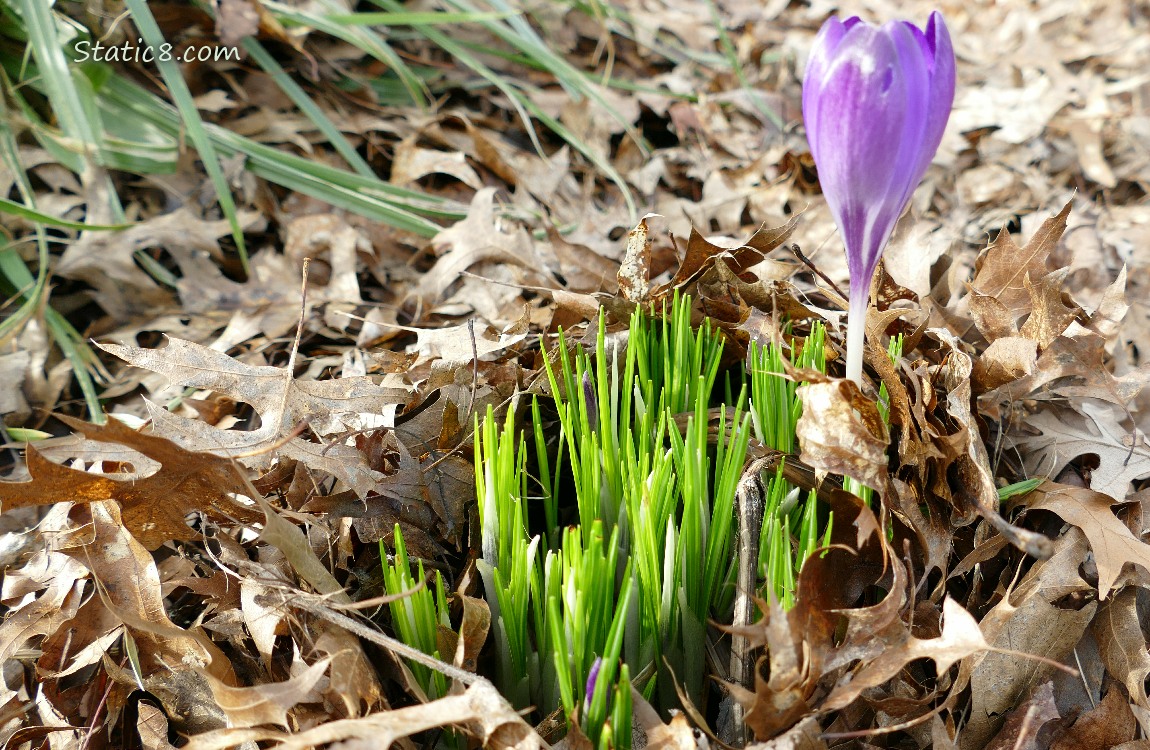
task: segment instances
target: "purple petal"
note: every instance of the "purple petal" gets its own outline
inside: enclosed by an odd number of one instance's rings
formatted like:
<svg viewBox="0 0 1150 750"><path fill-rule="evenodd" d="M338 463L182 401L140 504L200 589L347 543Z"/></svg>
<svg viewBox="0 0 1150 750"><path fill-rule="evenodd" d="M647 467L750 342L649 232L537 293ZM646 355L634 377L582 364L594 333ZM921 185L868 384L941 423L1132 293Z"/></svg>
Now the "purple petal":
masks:
<svg viewBox="0 0 1150 750"><path fill-rule="evenodd" d="M602 663L602 657L597 657L590 670L586 685L585 692L586 705L589 706L592 700L597 680Z"/></svg>
<svg viewBox="0 0 1150 750"><path fill-rule="evenodd" d="M803 109L809 141L828 206L839 224L847 249L853 297L864 294L878 260L900 214L929 165L940 142L953 101L955 74L954 53L942 15L934 12L923 31L908 22L891 22L878 29L854 17L845 22L829 18L816 38L803 84Z"/></svg>
<svg viewBox="0 0 1150 750"><path fill-rule="evenodd" d="M884 204L897 200L902 190L891 196L891 185L897 178L898 143L904 138L907 114L907 80L900 64L899 50L890 35L865 23L852 26L829 56L829 63L818 78L807 77L804 104L808 98L816 105L803 111L823 190L831 210L838 220L847 248L852 279L875 266L883 239L881 224L892 224L902 206L892 209Z"/></svg>

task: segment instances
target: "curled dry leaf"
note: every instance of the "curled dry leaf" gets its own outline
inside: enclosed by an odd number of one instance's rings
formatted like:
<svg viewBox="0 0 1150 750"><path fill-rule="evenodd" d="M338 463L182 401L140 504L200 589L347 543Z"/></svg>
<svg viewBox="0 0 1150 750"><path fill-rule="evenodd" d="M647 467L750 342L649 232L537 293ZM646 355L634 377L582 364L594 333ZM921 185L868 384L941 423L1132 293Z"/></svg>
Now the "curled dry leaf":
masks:
<svg viewBox="0 0 1150 750"><path fill-rule="evenodd" d="M649 236L648 218L657 218L658 214L646 214L628 234L624 257L617 273L617 280L620 291L627 301L636 304L645 301L650 293L651 253L652 242Z"/></svg>
<svg viewBox="0 0 1150 750"><path fill-rule="evenodd" d="M475 736L483 746L496 750L540 750L546 745L486 680L482 680L470 686L464 693L445 697L432 702L350 719L330 721L302 732L291 734L265 729L223 729L194 736L184 748L188 750L224 750L250 742L265 742L274 750L304 750L334 743L353 741L370 741L373 747L388 748L402 738L429 730L448 726L462 727Z"/></svg>
<svg viewBox="0 0 1150 750"><path fill-rule="evenodd" d="M283 682L267 683L246 687L233 687L209 677L209 684L216 703L227 717L229 727L240 728L272 724L289 727L287 712L299 702L318 702L320 695L312 693L331 663L331 658L324 658L307 667Z"/></svg>
<svg viewBox="0 0 1150 750"><path fill-rule="evenodd" d="M941 675L957 662L990 648L975 618L948 595L943 603L943 620L940 637L931 639L920 639L908 634L903 643L885 650L877 657L853 673L848 680L835 687L819 709L825 711L841 709L853 702L863 691L882 684L896 675L912 660L928 657L935 662L937 673Z"/></svg>
<svg viewBox="0 0 1150 750"><path fill-rule="evenodd" d="M830 473L851 477L869 487L882 488L886 485L887 465L886 449L890 440L887 429L873 401L865 398L856 384L849 380L827 379L800 386L796 391L803 403L802 415L795 430L801 447L801 460L815 469L820 478Z"/></svg>

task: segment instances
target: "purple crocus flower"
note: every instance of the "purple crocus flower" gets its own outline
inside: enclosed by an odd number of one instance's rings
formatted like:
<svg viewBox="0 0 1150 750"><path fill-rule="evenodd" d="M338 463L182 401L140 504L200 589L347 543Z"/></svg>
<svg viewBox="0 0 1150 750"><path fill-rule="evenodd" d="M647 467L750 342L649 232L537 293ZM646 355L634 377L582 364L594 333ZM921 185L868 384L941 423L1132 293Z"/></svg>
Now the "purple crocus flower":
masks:
<svg viewBox="0 0 1150 750"><path fill-rule="evenodd" d="M934 11L923 30L906 21L891 21L879 28L852 17L844 22L835 17L827 20L816 37L803 82L803 112L810 149L817 166L822 189L846 245L850 278L850 303L848 319L847 376L861 384L863 335L870 283L880 257L899 216L923 176L940 143L954 101L955 59L950 37L941 13Z"/></svg>
<svg viewBox="0 0 1150 750"><path fill-rule="evenodd" d="M585 706L590 706L593 696L597 680L602 663L602 657L597 657L591 667L585 688L585 697L586 701Z"/></svg>

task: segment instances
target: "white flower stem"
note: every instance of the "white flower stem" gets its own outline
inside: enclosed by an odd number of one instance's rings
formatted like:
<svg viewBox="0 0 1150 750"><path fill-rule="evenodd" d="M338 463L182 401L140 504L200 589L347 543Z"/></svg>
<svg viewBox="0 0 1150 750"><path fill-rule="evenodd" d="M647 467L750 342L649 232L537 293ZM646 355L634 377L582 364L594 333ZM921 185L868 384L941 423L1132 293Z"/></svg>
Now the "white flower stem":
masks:
<svg viewBox="0 0 1150 750"><path fill-rule="evenodd" d="M847 322L847 347L846 376L857 384L861 389L863 384L862 379L864 343L866 316L868 301L868 289L859 294L852 289Z"/></svg>

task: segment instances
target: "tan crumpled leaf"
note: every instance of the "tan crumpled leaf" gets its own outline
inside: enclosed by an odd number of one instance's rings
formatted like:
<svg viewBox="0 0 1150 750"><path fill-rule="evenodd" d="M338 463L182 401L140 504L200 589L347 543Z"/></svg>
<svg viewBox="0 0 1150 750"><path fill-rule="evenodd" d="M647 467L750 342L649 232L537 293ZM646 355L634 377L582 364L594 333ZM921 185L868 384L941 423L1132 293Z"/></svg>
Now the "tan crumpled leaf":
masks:
<svg viewBox="0 0 1150 750"><path fill-rule="evenodd" d="M55 633L59 627L74 617L80 608L85 595L87 572L82 564L57 551L41 550L29 560L24 569L34 573L39 580L21 580L23 571L8 570L4 578L4 604L10 608L0 627L0 662L9 663L16 653L32 640ZM37 597L30 596L35 592L41 592Z"/></svg>
<svg viewBox="0 0 1150 750"><path fill-rule="evenodd" d="M155 549L168 540L197 538L198 534L188 525L185 515L203 511L218 521L231 524L233 520L254 520L259 517L230 495L243 492L244 487L231 460L207 453L192 452L167 439L135 431L116 419L111 419L103 426L86 423L61 415L60 419L92 440L126 446L158 463L160 467L147 477L132 474L119 478L71 469L43 458L33 446L27 449L27 463L33 481L20 483L0 482L0 501L5 509L69 500L76 502L116 500L120 505L123 522L148 549Z"/></svg>
<svg viewBox="0 0 1150 750"><path fill-rule="evenodd" d="M977 260L975 276L971 284L972 290L986 296L995 298L1014 314L1019 315L1030 310L1031 296L1025 285L1028 276L1032 283L1041 279L1049 273L1048 257L1057 244L1065 230L1071 206L1069 201L1057 215L1046 220L1041 227L1024 247L1020 248L1005 229L999 232L996 238Z"/></svg>
<svg viewBox="0 0 1150 750"><path fill-rule="evenodd" d="M209 684L217 705L224 711L231 727L249 727L270 724L288 727L287 711L298 703L308 700L315 700L309 694L324 675L331 663L330 657L319 660L283 682L258 684L250 687L233 687L209 677Z"/></svg>
<svg viewBox="0 0 1150 750"><path fill-rule="evenodd" d="M1126 587L1101 606L1091 625L1103 661L1110 675L1125 685L1132 701L1143 708L1150 708L1146 687L1146 680L1150 675L1150 654L1141 624L1137 606L1138 590L1132 587Z"/></svg>
<svg viewBox="0 0 1150 750"><path fill-rule="evenodd" d="M63 551L86 566L101 586L101 596L104 603L134 634L145 678L153 673L171 673L176 665L181 665L179 670L208 667L218 679L234 680L230 664L219 651L203 633L178 627L169 617L165 607L158 570L151 553L126 530L116 503L98 502L90 504L91 524L77 531L64 542L70 546Z"/></svg>
<svg viewBox="0 0 1150 750"><path fill-rule="evenodd" d="M499 750L541 750L545 745L537 735L485 679L468 687L464 693L445 697L432 702L350 719L334 720L295 734L263 729L224 729L195 736L184 746L184 750L223 750L249 742L267 742L275 750L305 750L338 742L369 741L373 747L388 748L400 739L428 730L448 726L463 726L479 740L481 746Z"/></svg>
<svg viewBox="0 0 1150 750"><path fill-rule="evenodd" d="M696 750L699 746L692 729L684 713L677 713L668 724L664 724L657 711L646 701L641 693L632 687L633 722L636 729L646 736L646 750Z"/></svg>
<svg viewBox="0 0 1150 750"><path fill-rule="evenodd" d="M850 477L870 487L885 488L887 473L886 451L889 441L888 431L873 401L865 398L854 382L843 379L828 379L822 382L812 382L799 387L796 392L803 404L803 411L795 429L801 448L800 460L815 469L820 477L832 473Z"/></svg>
<svg viewBox="0 0 1150 750"><path fill-rule="evenodd" d="M1020 330L1021 335L1036 342L1038 350L1044 350L1067 329L1069 325L1082 311L1075 303L1067 305L1064 296L1064 284L1070 269L1067 267L1047 274L1040 279L1034 280L1028 275L1023 278L1024 286L1031 298L1031 312Z"/></svg>
<svg viewBox="0 0 1150 750"><path fill-rule="evenodd" d="M937 673L941 675L957 662L970 656L991 649L973 616L948 595L943 603L943 619L941 635L933 639L920 639L909 635L904 643L896 647L889 648L872 661L865 664L846 681L835 688L820 707L822 711L838 710L845 707L855 700L864 690L881 685L898 674L906 664L916 659L929 658L935 662Z"/></svg>
<svg viewBox="0 0 1150 750"><path fill-rule="evenodd" d="M484 188L476 193L465 219L437 234L431 243L439 255L439 261L420 278L414 294L426 302L436 302L462 274L477 263L495 260L518 265L524 268L540 270L542 265L536 255L530 235L520 226L505 222L496 216L494 202L495 188Z"/></svg>
<svg viewBox="0 0 1150 750"><path fill-rule="evenodd" d="M1023 451L1029 474L1036 476L1056 476L1066 464L1083 455L1098 456L1098 467L1090 474L1090 489L1106 494L1115 502L1125 501L1135 480L1150 476L1150 453L1144 433L1136 428L1132 430L1119 425L1114 408L1097 402L1086 401L1077 405L1077 411L1049 409L1027 418L1024 423L1026 428L1037 433L1013 437L1012 443Z"/></svg>
<svg viewBox="0 0 1150 750"><path fill-rule="evenodd" d="M366 465L364 457L352 446L341 443L321 445L298 438L283 440L299 423L307 422L322 435L338 416L350 419L362 414L382 417L387 410L406 403L409 393L404 389L379 386L366 376L319 381L297 380L286 369L245 364L217 351L181 339L170 339L162 350L101 343L101 348L136 366L164 375L173 385L207 389L251 405L261 417L260 428L250 431L219 429L199 421L178 416L149 401L148 408L157 432L186 448L227 456L238 456L243 463L261 469L268 468L276 452L338 477L361 496L365 496L383 476Z"/></svg>
<svg viewBox="0 0 1150 750"><path fill-rule="evenodd" d="M482 180L468 162L464 154L458 151L451 152L420 147L415 137L409 137L395 146L394 157L391 170L390 183L401 186L407 186L426 175L436 173L452 176L473 189L480 190L484 187Z"/></svg>
<svg viewBox="0 0 1150 750"><path fill-rule="evenodd" d="M1067 522L1081 529L1089 541L1097 565L1099 598L1105 600L1122 571L1123 566L1128 563L1140 566L1150 573L1150 546L1136 538L1110 508L1116 502L1111 496L1086 488L1057 484L1047 480L1026 498L1028 508L1052 511Z"/></svg>
<svg viewBox="0 0 1150 750"><path fill-rule="evenodd" d="M143 750L175 750L174 746L168 741L168 721L162 710L149 702L145 701L139 701L137 709L137 729Z"/></svg>
<svg viewBox="0 0 1150 750"><path fill-rule="evenodd" d="M1033 374L1037 365L1038 353L1038 345L1034 340L1021 336L1007 336L994 340L975 362L971 376L975 388L980 393L989 391Z"/></svg>
<svg viewBox="0 0 1150 750"><path fill-rule="evenodd" d="M1075 528L1055 541L1053 556L1036 563L1017 586L984 616L980 625L987 641L996 648L1008 649L1016 653L992 652L962 663L953 690L962 692L969 684L971 693L970 719L959 739L961 750L982 750L999 730L1007 713L1040 684L1049 680L1054 667L1026 657L1022 654L1032 654L1059 662L1071 653L1088 626L1098 606L1092 595L1092 587L1083 580L1078 572L1088 553L1084 537Z"/></svg>
<svg viewBox="0 0 1150 750"><path fill-rule="evenodd" d="M358 716L366 706L370 711L384 702L382 690L376 673L366 656L358 639L347 631L327 621L313 625L314 649L332 657L331 689L343 702L347 715ZM318 592L341 604L350 604L350 598L324 564L319 560L302 531L275 511L261 496L255 500L265 515L265 525L260 538L280 551L300 577Z"/></svg>

